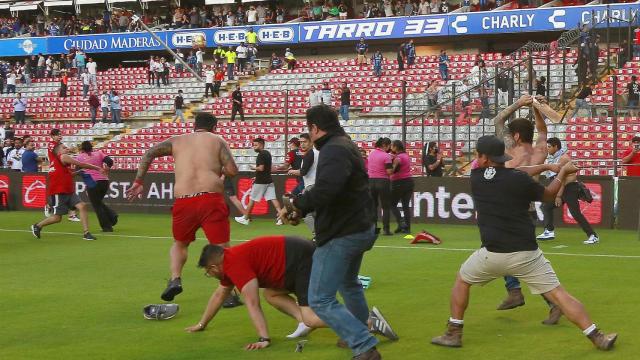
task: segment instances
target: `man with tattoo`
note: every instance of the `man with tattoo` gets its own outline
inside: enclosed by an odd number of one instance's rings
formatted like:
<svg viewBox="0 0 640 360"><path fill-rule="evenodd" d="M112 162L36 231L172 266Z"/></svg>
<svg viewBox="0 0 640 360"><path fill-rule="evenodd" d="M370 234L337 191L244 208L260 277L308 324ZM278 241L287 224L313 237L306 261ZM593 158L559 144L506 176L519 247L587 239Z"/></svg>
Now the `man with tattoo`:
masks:
<svg viewBox="0 0 640 360"><path fill-rule="evenodd" d="M172 137L156 145L147 151L141 160L133 186L127 192L127 197L130 201L142 195L144 190L144 178L150 165L156 157L173 156L175 164L175 181L174 194L175 202L172 210L174 243L170 251L170 260L171 278L161 297L164 301L170 301L183 290L181 280L182 269L187 259L189 244L195 240L195 233L201 227L210 243L227 247L230 239L229 211L224 199L223 175L232 177L237 174L238 169L228 145L222 137L213 133L218 120L212 115L207 113L198 113L195 118L194 132Z"/></svg>
<svg viewBox="0 0 640 360"><path fill-rule="evenodd" d="M545 102L544 97L535 97L525 94L513 104L502 111L494 118L495 130L498 137L504 140L505 146L505 153L512 158L504 164L506 168L517 168L528 173L532 176L540 172L534 166L543 164L547 157L547 129L543 115L533 106L534 101ZM524 297L519 280L512 276L505 276L505 286L508 292L508 297L498 306L496 310L507 310L525 305ZM506 124L506 120L517 110L525 106L531 106L535 120L535 127L539 135L534 144L534 125L528 120L524 118L518 118ZM562 313L558 307L551 303L545 298L550 307L549 318L543 321L544 324L556 324Z"/></svg>

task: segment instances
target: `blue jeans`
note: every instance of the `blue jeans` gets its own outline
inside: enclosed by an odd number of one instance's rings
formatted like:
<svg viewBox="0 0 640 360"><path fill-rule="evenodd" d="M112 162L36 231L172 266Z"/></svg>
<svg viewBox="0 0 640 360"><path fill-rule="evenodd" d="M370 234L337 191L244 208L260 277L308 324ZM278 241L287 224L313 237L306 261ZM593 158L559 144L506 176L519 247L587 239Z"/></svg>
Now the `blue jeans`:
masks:
<svg viewBox="0 0 640 360"><path fill-rule="evenodd" d="M520 283L518 279L512 276L505 276L504 278L505 282L505 286L507 290L509 290L520 289L521 287Z"/></svg>
<svg viewBox="0 0 640 360"><path fill-rule="evenodd" d="M232 63L227 65L227 74L228 80L233 80L234 78L234 70L235 64Z"/></svg>
<svg viewBox="0 0 640 360"><path fill-rule="evenodd" d="M340 114L343 120L348 121L349 119L349 105L341 105L340 108Z"/></svg>
<svg viewBox="0 0 640 360"><path fill-rule="evenodd" d="M112 109L112 122L115 123L120 123L121 121L121 109Z"/></svg>
<svg viewBox="0 0 640 360"><path fill-rule="evenodd" d="M358 275L362 261L364 252L371 249L377 237L373 225L369 230L333 239L327 243L317 248L314 254L309 286L309 304L314 311L342 340L346 341L355 356L365 352L374 347L379 341L369 333L367 325L369 311L362 286L358 279ZM340 304L335 296L339 290L345 304Z"/></svg>
<svg viewBox="0 0 640 360"><path fill-rule="evenodd" d="M382 74L382 67L380 66L374 66L374 72L376 76L380 77Z"/></svg>
<svg viewBox="0 0 640 360"><path fill-rule="evenodd" d="M447 80L448 78L448 68L445 66L439 66L439 70L440 74L442 80Z"/></svg>

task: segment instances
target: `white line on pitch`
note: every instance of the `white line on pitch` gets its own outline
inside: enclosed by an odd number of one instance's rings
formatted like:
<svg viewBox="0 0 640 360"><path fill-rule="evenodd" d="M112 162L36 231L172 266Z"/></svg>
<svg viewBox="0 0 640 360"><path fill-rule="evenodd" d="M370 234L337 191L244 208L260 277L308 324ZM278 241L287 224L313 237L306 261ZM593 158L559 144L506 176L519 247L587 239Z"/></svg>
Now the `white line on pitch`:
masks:
<svg viewBox="0 0 640 360"><path fill-rule="evenodd" d="M401 246L379 245L374 245L374 248L395 249L408 249L417 250L440 251L472 252L478 249L458 248L428 247L418 246ZM558 252L546 252L543 254L548 255L573 256L578 257L590 257L613 258L619 258L640 259L640 255L626 255L604 254L582 254ZM156 236L134 235L100 233L98 236L103 237L134 238L151 239L173 239L173 237L167 236ZM48 231L43 234L66 235L71 235L80 236L80 233ZM31 230L13 229L6 229L0 228L0 232L14 232L31 233ZM244 242L248 240L232 240L232 242ZM197 240L207 240L204 238L197 238Z"/></svg>

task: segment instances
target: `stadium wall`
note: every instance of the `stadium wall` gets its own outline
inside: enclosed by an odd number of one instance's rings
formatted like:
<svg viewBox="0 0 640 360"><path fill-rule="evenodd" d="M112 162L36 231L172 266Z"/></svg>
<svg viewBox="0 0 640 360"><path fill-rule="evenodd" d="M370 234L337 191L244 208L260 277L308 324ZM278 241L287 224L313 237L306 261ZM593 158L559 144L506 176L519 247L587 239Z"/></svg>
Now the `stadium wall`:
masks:
<svg viewBox="0 0 640 360"><path fill-rule="evenodd" d="M413 201L412 216L414 223L475 224L475 212L468 178L452 178L414 177L415 187ZM174 175L170 173L149 173L145 180L145 196L133 203L129 203L124 196L126 191L131 185L136 173L129 171L115 171L110 174L111 183L106 202L116 210L126 212L159 213L169 213L173 202L173 187ZM9 208L13 210L42 210L46 201L46 173L37 173L31 174L3 171L0 175L0 192L7 195ZM592 225L602 228L612 228L614 224L614 182L612 177L584 177L580 179L587 185L594 195L594 202L590 204L580 202L583 212ZM637 200L640 196L640 178L621 178L619 190L621 194L618 213L620 228L635 229L638 225L638 207ZM239 198L246 206L254 173L242 173L234 179ZM277 192L281 194L292 190L296 184L295 178L284 176L273 176ZM267 202L263 201L255 205L254 214L258 217L275 217L275 212ZM556 224L575 225L565 206L562 212L556 212ZM85 183L76 180L76 191L86 201ZM539 202L536 206L538 220L543 218Z"/></svg>
<svg viewBox="0 0 640 360"><path fill-rule="evenodd" d="M529 32L561 31L576 28L579 23L589 24L594 20L599 28L607 27L606 21L600 21L610 15L610 27L628 26L627 20L634 19L640 10L640 4L636 3L544 8L418 16L351 20L277 24L253 26L258 35L261 45L287 45L336 42L337 41L355 41L362 37L371 40L455 36L488 35ZM0 40L0 56L21 56L39 54L55 54L66 53L73 47L79 47L90 53L136 52L162 50L161 43L145 32L85 35L19 38ZM192 48L194 44L209 47L235 45L244 40L245 33L248 27L187 29L154 32L159 38L173 48Z"/></svg>

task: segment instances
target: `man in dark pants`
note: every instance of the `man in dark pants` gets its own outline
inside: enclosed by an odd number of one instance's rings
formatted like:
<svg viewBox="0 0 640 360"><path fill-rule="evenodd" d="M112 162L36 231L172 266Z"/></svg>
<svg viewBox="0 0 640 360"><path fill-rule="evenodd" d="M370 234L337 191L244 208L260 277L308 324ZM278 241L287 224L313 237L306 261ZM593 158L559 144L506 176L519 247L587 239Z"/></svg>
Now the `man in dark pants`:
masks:
<svg viewBox="0 0 640 360"><path fill-rule="evenodd" d="M315 210L316 216L315 224L317 249L314 254L309 287L309 303L314 312L345 341L352 350L355 359L382 359L376 348L377 339L368 332L367 322L369 312L363 289L357 277L365 252L371 249L377 237L373 220L373 202L369 192L368 179L363 159L358 148L347 135L339 123L337 112L332 107L325 105L318 105L307 110L306 117L309 134L319 152L315 186L309 189L292 201L294 209L283 208L279 216L286 221L292 209L300 218ZM339 290L346 305L339 303L336 297Z"/></svg>
<svg viewBox="0 0 640 360"><path fill-rule="evenodd" d="M241 121L244 121L244 117L243 104L242 95L240 89L240 85L238 84L235 89L232 93L231 98L232 96L232 108L231 121L235 120L236 113L240 114Z"/></svg>
<svg viewBox="0 0 640 360"><path fill-rule="evenodd" d="M591 245L599 242L598 236L582 213L579 205L580 187L575 174L568 176L564 186L560 190L557 195L554 202L544 203L543 208L544 215L545 229L543 233L536 238L539 240L550 240L555 238L553 213L556 207L561 207L563 203L567 204L570 213L588 237L583 243L586 245ZM548 151L551 158L547 163L556 164L561 166L571 161L570 157L562 147L560 140L554 137L547 140ZM550 170L548 173L550 179L554 179L558 174Z"/></svg>
<svg viewBox="0 0 640 360"><path fill-rule="evenodd" d="M374 220L377 226L378 212L378 206L382 211L383 234L388 236L392 234L390 230L391 200L391 187L390 176L393 172L392 158L389 153L391 146L391 142L389 138L380 138L376 143L376 148L369 154L367 171L368 171L370 189L374 207ZM378 227L375 231L379 232Z"/></svg>

